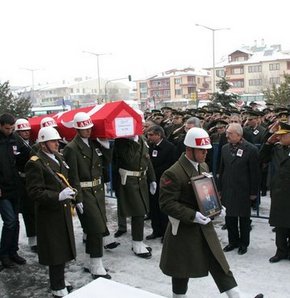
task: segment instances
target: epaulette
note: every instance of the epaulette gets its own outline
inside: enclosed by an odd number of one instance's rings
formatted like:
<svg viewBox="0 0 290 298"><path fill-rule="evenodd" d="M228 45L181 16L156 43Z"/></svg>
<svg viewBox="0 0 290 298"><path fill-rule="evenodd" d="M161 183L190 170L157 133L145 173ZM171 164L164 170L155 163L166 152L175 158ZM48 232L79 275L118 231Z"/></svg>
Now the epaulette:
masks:
<svg viewBox="0 0 290 298"><path fill-rule="evenodd" d="M39 157L35 155L31 157L30 160L35 161L36 161L40 158Z"/></svg>

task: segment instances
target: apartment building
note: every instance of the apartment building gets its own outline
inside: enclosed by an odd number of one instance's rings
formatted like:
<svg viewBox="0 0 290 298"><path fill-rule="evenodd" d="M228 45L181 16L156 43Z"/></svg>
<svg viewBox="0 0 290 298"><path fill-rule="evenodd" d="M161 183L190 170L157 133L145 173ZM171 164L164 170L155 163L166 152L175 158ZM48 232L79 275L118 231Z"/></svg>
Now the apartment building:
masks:
<svg viewBox="0 0 290 298"><path fill-rule="evenodd" d="M229 91L241 94L260 94L268 88L272 88L273 84L279 85L284 80L284 74L290 74L290 52L281 51L281 45L275 45L267 46L263 44L263 45L259 47L255 46L251 48L244 48L238 49L228 55L228 60L216 66L216 82L221 77L225 76L228 81L232 83L232 87Z"/></svg>
<svg viewBox="0 0 290 298"><path fill-rule="evenodd" d="M185 102L187 106L191 102L194 104L199 95L207 91L209 86L207 82L207 79L210 75L209 71L203 70L196 70L192 68L180 69L182 70L174 69L166 71L144 80L140 80L136 81L136 95L137 99L141 104L142 109L151 108L159 108L170 103L176 103L179 107Z"/></svg>

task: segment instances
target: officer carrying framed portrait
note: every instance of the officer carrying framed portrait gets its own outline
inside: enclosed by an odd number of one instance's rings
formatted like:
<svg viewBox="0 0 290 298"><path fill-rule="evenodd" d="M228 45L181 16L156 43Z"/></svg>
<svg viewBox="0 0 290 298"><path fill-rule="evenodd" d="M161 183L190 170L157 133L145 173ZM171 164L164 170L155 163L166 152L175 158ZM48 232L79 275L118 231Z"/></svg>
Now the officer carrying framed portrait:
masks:
<svg viewBox="0 0 290 298"><path fill-rule="evenodd" d="M191 178L191 181L193 189L195 193L198 205L201 213L205 216L210 217L218 215L221 211L222 206L219 197L214 179L212 175L206 174L208 175L202 175L194 177Z"/></svg>

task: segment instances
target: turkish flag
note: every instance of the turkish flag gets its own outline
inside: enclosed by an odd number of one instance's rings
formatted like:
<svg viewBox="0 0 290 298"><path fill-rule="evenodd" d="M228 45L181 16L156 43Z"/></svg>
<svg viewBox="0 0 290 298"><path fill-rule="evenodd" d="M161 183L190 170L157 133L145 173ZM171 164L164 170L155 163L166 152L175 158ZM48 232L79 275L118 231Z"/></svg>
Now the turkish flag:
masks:
<svg viewBox="0 0 290 298"><path fill-rule="evenodd" d="M91 138L103 138L114 139L120 137L128 137L142 134L142 119L141 115L123 101L118 101L101 105L96 105L58 113L52 116L58 125L57 129L63 139L69 141L73 139L77 131L73 127L73 119L75 114L79 112L85 112L90 116L93 123ZM45 116L30 118L29 120L32 130L32 135L37 136L40 126L40 122L43 117L51 116L51 114Z"/></svg>

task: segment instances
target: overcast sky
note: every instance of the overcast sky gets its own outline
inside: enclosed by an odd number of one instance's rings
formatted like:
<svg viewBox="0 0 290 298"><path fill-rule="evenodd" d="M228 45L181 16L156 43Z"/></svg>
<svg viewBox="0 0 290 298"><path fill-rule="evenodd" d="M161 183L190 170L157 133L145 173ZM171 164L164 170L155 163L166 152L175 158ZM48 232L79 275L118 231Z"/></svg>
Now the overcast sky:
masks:
<svg viewBox="0 0 290 298"><path fill-rule="evenodd" d="M31 72L23 69L39 69L34 72L35 84L56 81L78 76L86 76L97 77L97 57L82 52L87 51L110 54L99 57L99 66L100 76L107 80L125 77L130 73L133 79L141 79L170 68L195 67L210 67L212 63L212 32L194 24L198 23L213 28L229 27L230 30L216 31L215 36L216 62L243 44L253 45L255 39L259 44L263 38L266 44L281 44L284 50L290 49L290 40L288 32L289 12L287 1L277 0L269 4L263 1L245 0L241 2L225 0L194 1L190 0L44 0L10 0L1 2L1 15L0 22L1 34L0 57L0 82L9 80L11 85L31 85Z"/></svg>

